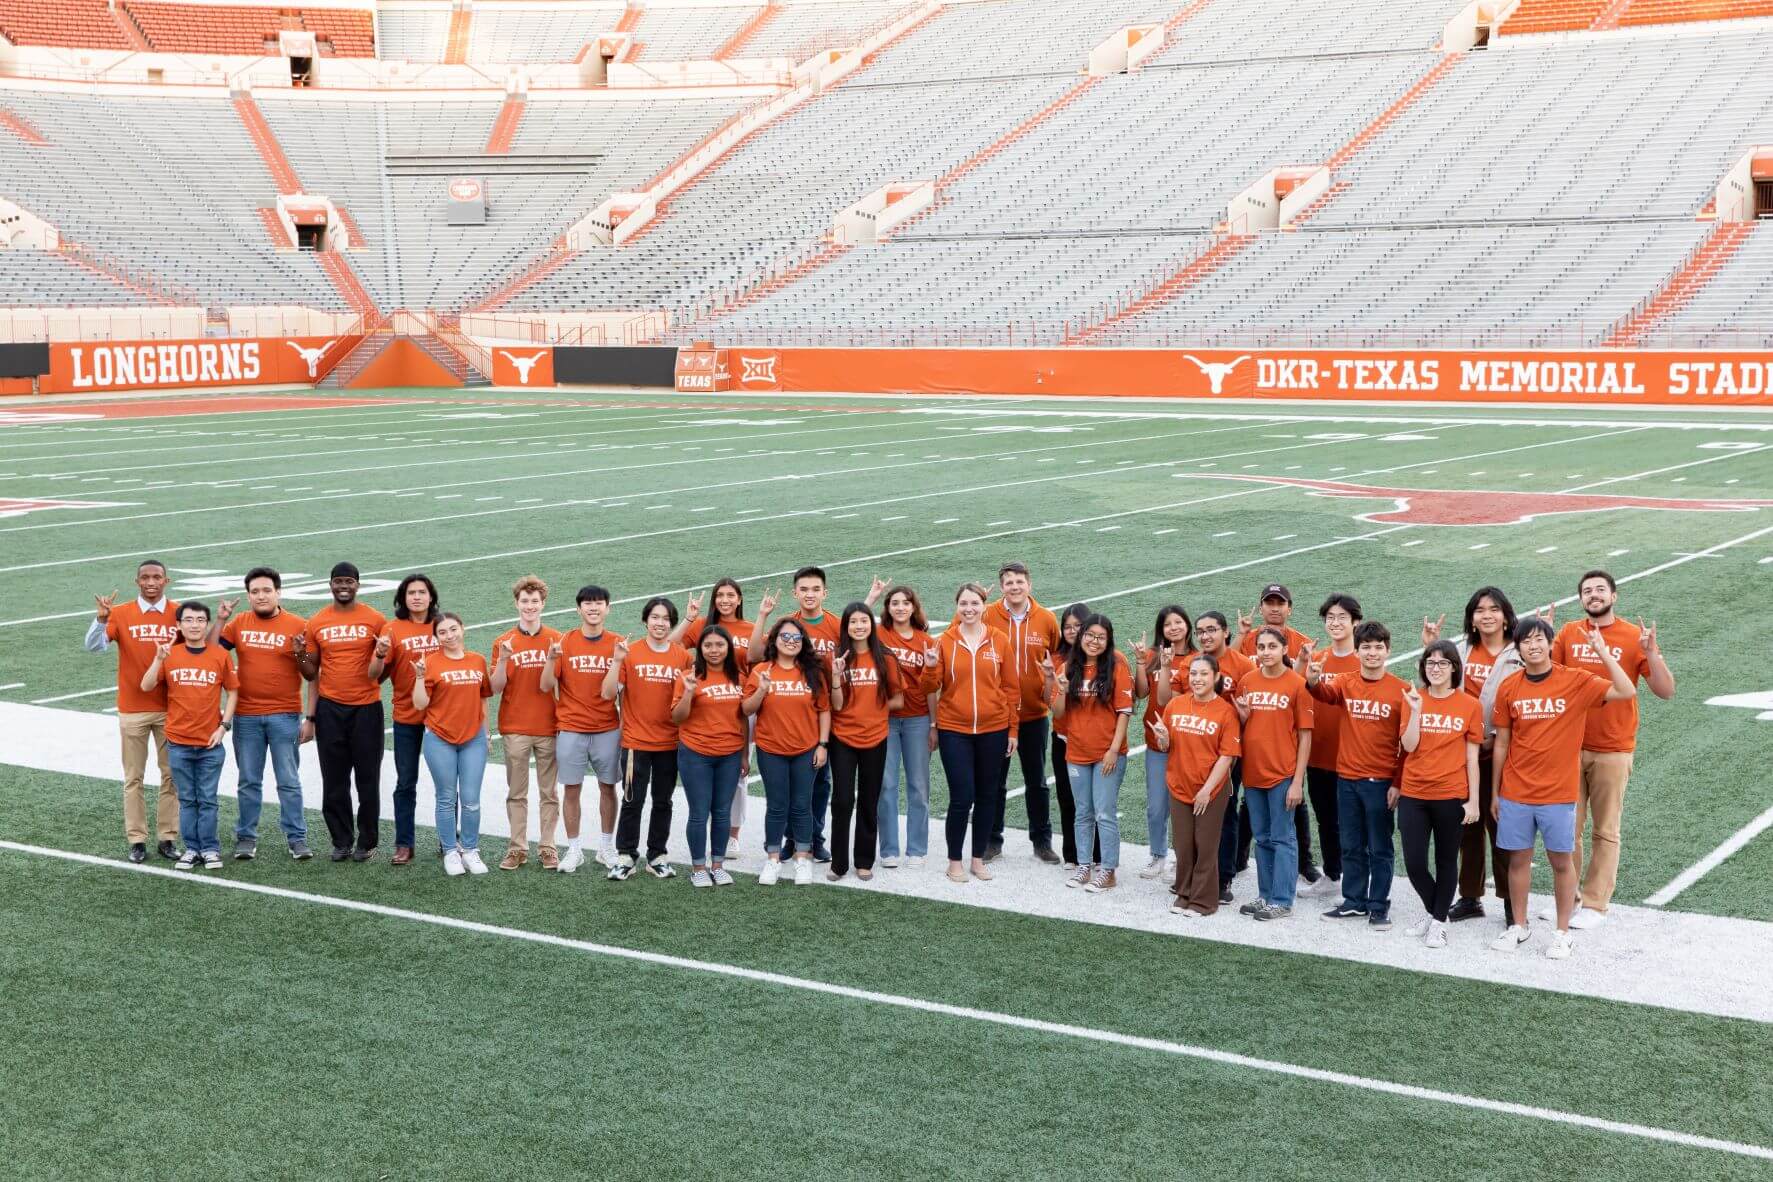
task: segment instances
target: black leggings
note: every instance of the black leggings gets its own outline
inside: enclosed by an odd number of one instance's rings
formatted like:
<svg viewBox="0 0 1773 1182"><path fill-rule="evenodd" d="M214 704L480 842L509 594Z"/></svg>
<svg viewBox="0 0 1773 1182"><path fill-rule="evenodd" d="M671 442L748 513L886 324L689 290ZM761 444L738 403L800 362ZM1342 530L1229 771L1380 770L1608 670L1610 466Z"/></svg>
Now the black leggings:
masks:
<svg viewBox="0 0 1773 1182"><path fill-rule="evenodd" d="M638 859L641 814L650 792L652 808L648 825L646 860L651 861L664 856L667 851L673 808L673 798L678 772L678 751L674 747L664 751L623 750L624 790L619 813L616 838L618 852Z"/></svg>
<svg viewBox="0 0 1773 1182"><path fill-rule="evenodd" d="M850 869L852 813L855 825L853 851L855 868L873 871L877 849L879 806L886 756L886 740L864 749L853 747L835 738L829 745L829 762L832 774L832 871L840 876Z"/></svg>
<svg viewBox="0 0 1773 1182"><path fill-rule="evenodd" d="M1405 865L1409 879L1432 918L1445 923L1458 886L1458 859L1464 832L1464 800L1424 800L1403 796L1398 800L1397 823L1401 832ZM1431 875L1428 866L1428 848L1431 835L1434 843L1434 870Z"/></svg>

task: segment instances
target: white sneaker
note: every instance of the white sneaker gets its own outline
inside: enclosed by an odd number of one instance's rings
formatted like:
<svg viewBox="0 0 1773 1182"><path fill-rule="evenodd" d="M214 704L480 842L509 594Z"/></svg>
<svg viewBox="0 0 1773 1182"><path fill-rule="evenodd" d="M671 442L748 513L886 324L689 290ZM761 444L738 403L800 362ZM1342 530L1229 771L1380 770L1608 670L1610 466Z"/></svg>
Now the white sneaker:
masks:
<svg viewBox="0 0 1773 1182"><path fill-rule="evenodd" d="M1413 938L1425 938L1432 928L1433 920L1426 917L1422 920L1409 926L1405 931L1406 935Z"/></svg>
<svg viewBox="0 0 1773 1182"><path fill-rule="evenodd" d="M774 858L766 860L758 878L759 885L774 886L779 880L781 869L781 862Z"/></svg>
<svg viewBox="0 0 1773 1182"><path fill-rule="evenodd" d="M906 859L906 865L910 868L920 868L924 866L926 862L926 857L921 855L911 856Z"/></svg>
<svg viewBox="0 0 1773 1182"><path fill-rule="evenodd" d="M461 851L461 861L471 875L482 875L488 873L488 868L482 860L478 849Z"/></svg>
<svg viewBox="0 0 1773 1182"><path fill-rule="evenodd" d="M1447 924L1437 921L1431 921L1424 941L1426 948L1441 949L1447 947Z"/></svg>
<svg viewBox="0 0 1773 1182"><path fill-rule="evenodd" d="M891 869L897 869L900 863L898 856L884 856L879 859L879 865L884 868Z"/></svg>
<svg viewBox="0 0 1773 1182"><path fill-rule="evenodd" d="M795 885L810 885L814 882L813 865L811 859L795 859L794 880Z"/></svg>
<svg viewBox="0 0 1773 1182"><path fill-rule="evenodd" d="M1139 871L1139 877L1146 879L1155 879L1163 876L1166 866L1166 859L1161 857L1154 857L1149 860L1146 866Z"/></svg>
<svg viewBox="0 0 1773 1182"><path fill-rule="evenodd" d="M595 861L607 868L614 868L618 857L615 847L600 847L595 856Z"/></svg>
<svg viewBox="0 0 1773 1182"><path fill-rule="evenodd" d="M1200 913L1184 905L1179 901L1172 904L1170 908L1171 913L1178 915L1186 919L1201 918Z"/></svg>
<svg viewBox="0 0 1773 1182"><path fill-rule="evenodd" d="M586 859L581 848L569 847L566 853L560 862L558 868L559 872L569 874L575 873L584 863Z"/></svg>
<svg viewBox="0 0 1773 1182"><path fill-rule="evenodd" d="M701 867L694 868L690 877L690 882L693 887L704 888L712 887L714 882L711 872Z"/></svg>
<svg viewBox="0 0 1773 1182"><path fill-rule="evenodd" d="M1580 907L1570 919L1569 928L1577 930L1589 930L1600 926L1606 920L1606 913L1593 910L1586 907Z"/></svg>
<svg viewBox="0 0 1773 1182"><path fill-rule="evenodd" d="M187 848L182 853L175 865L176 870L193 870L201 858L197 851Z"/></svg>
<svg viewBox="0 0 1773 1182"><path fill-rule="evenodd" d="M1545 954L1547 958L1561 960L1570 958L1573 948L1572 939L1568 931L1554 931L1549 945Z"/></svg>
<svg viewBox="0 0 1773 1182"><path fill-rule="evenodd" d="M444 855L444 868L447 875L452 876L459 876L467 872L460 850L452 849Z"/></svg>
<svg viewBox="0 0 1773 1182"><path fill-rule="evenodd" d="M1517 924L1509 927L1489 945L1491 951L1506 952L1513 952L1517 950L1518 946L1530 940L1530 932L1527 928Z"/></svg>
<svg viewBox="0 0 1773 1182"><path fill-rule="evenodd" d="M729 886L734 885L734 880L731 874L723 867L714 867L710 873L713 886Z"/></svg>

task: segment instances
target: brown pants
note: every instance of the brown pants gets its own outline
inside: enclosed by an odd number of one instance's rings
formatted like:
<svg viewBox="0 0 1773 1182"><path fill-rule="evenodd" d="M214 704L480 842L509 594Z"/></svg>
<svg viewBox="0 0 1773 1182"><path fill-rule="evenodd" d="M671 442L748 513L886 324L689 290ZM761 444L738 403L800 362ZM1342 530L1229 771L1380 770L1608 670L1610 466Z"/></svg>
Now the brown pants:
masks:
<svg viewBox="0 0 1773 1182"><path fill-rule="evenodd" d="M1580 905L1598 912L1605 912L1615 891L1620 855L1620 839L1624 797L1633 761L1633 752L1592 752L1585 750L1581 753L1581 779L1577 806L1574 857L1581 875L1578 899ZM1592 833L1586 865L1583 858L1585 822L1592 817Z"/></svg>
<svg viewBox="0 0 1773 1182"><path fill-rule="evenodd" d="M1484 752L1479 755L1479 822L1463 827L1459 864L1458 898L1481 901L1485 896L1485 855L1488 850L1497 895L1506 901L1508 897L1507 875L1508 865L1504 853L1496 847L1497 820L1493 814L1492 762L1490 753Z"/></svg>
<svg viewBox="0 0 1773 1182"><path fill-rule="evenodd" d="M149 842L144 783L150 736L156 746L161 777L158 792L156 814L158 840L178 841L179 837L179 806L170 766L165 730L165 712L119 714L123 771L123 792L126 839L132 844Z"/></svg>
<svg viewBox="0 0 1773 1182"><path fill-rule="evenodd" d="M1172 799L1170 812L1172 845L1176 860L1176 894L1178 903L1203 915L1212 915L1219 906L1218 854L1222 828L1230 795L1230 786L1227 782L1216 790L1204 813L1197 816L1192 805Z"/></svg>
<svg viewBox="0 0 1773 1182"><path fill-rule="evenodd" d="M560 812L557 784L556 740L554 736L531 736L506 734L501 736L504 746L508 793L507 811L510 830L509 849L527 851L529 770L532 754L535 763L540 812L540 850L554 851Z"/></svg>

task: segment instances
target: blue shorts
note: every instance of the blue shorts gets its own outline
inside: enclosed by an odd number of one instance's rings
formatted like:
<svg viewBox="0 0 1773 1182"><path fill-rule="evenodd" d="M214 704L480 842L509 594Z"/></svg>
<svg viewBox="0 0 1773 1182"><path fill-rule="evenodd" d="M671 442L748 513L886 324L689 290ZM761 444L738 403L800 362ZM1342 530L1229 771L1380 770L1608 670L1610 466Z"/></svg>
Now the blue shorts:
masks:
<svg viewBox="0 0 1773 1182"><path fill-rule="evenodd" d="M1537 805L1519 803L1505 798L1500 801L1500 807L1496 843L1502 850L1530 850L1534 847L1536 834L1541 837L1548 852L1570 853L1574 850L1576 803Z"/></svg>

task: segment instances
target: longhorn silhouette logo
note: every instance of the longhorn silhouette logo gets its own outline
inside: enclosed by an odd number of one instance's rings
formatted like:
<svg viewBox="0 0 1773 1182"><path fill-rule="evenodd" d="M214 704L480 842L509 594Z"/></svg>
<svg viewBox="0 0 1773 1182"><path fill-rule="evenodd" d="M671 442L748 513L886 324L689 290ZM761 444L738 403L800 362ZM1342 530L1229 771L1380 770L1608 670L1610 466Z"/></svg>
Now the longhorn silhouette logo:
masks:
<svg viewBox="0 0 1773 1182"><path fill-rule="evenodd" d="M1217 395L1222 393L1224 381L1241 363L1250 359L1248 355L1241 355L1229 363L1213 363L1205 362L1189 354L1184 354L1185 358L1195 364L1209 381L1211 393Z"/></svg>
<svg viewBox="0 0 1773 1182"><path fill-rule="evenodd" d="M517 369L521 384L527 385L530 380L530 375L533 368L546 353L542 351L527 357L520 357L504 350L500 350L501 354Z"/></svg>
<svg viewBox="0 0 1773 1182"><path fill-rule="evenodd" d="M307 348L294 341L285 342L299 354L306 365L308 376L312 379L317 378L317 368L320 361L336 340L329 340L316 348Z"/></svg>

